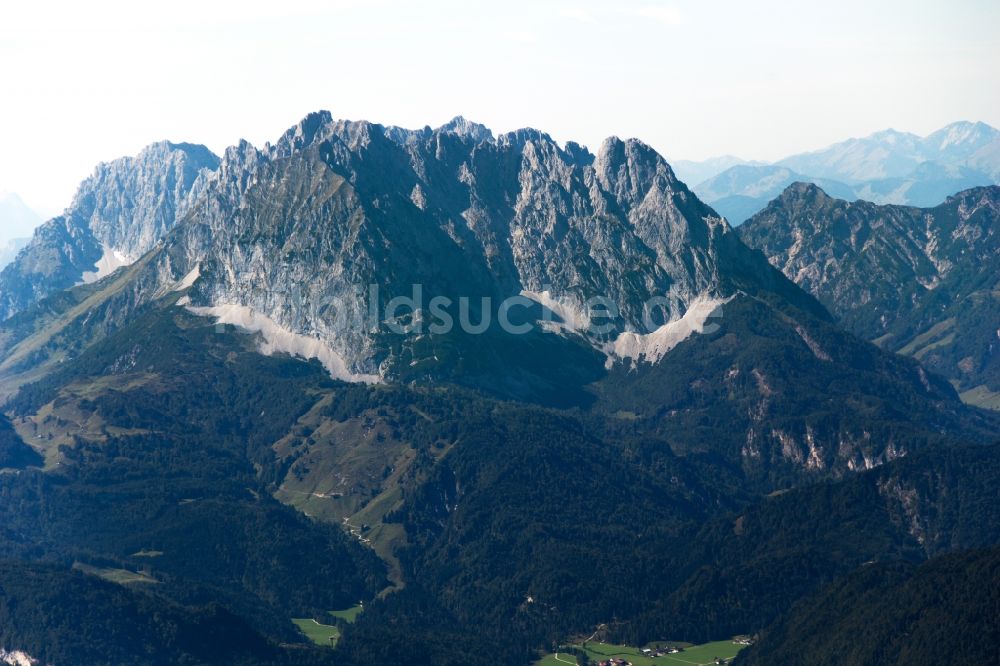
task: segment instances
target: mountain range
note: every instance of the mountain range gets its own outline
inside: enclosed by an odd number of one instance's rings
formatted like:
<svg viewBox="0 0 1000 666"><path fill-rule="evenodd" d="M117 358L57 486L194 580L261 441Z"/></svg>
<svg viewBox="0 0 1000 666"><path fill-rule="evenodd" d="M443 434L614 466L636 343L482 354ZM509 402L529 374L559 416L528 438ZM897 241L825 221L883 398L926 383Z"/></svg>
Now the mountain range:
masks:
<svg viewBox="0 0 1000 666"><path fill-rule="evenodd" d="M765 166L767 162L746 160L733 155L723 155L700 161L676 159L671 159L670 163L679 179L690 184L698 184L708 180L732 167L740 165L753 166Z"/></svg>
<svg viewBox="0 0 1000 666"><path fill-rule="evenodd" d="M802 622L787 609L812 603L829 610L831 587L870 564L905 567L897 583L926 560L1000 543L1000 516L995 509L1000 416L963 403L953 385L922 363L929 357L877 346L861 324L882 317L853 311L765 251L749 232L767 227L783 238L810 220L819 244L825 224L845 216L868 237L879 224L854 218L816 188L793 186L773 205L772 218L735 229L682 182L665 160L641 140L609 138L594 153L530 128L499 135L465 118L416 130L341 119L318 111L260 149L242 141L218 157L202 146L164 142L96 169L63 215L45 223L0 277L0 391L5 399L0 439L0 649L52 663L218 664L531 663L553 645L591 634L632 645L667 638L701 641L762 631L761 654L787 650L781 628ZM941 261L931 276L980 303L972 258L989 259L993 189L949 199L922 240ZM338 648L310 644L291 620L337 625ZM351 625L329 614L359 603L363 611ZM927 211L892 213L923 220Z"/></svg>
<svg viewBox="0 0 1000 666"><path fill-rule="evenodd" d="M834 196L850 200L861 199L878 203L930 207L942 202L948 196L962 190L1000 183L1000 131L984 123L960 121L949 125L924 137L890 129L862 138L849 139L820 150L789 156L772 164L748 163L735 159L713 159L687 167L689 174L705 177L701 180L691 180L695 192L736 226L748 219L794 182L813 182Z"/></svg>
<svg viewBox="0 0 1000 666"><path fill-rule="evenodd" d="M988 176L995 178L999 176L998 165L991 162L996 143L1000 138L1000 131L984 123L961 121L946 126L924 137L891 129L882 131L861 139L850 139L821 150L784 158L780 163L793 169L820 177L835 178L851 183L906 176L923 163L934 162L943 165L960 165L979 169Z"/></svg>
<svg viewBox="0 0 1000 666"><path fill-rule="evenodd" d="M1000 186L976 188L955 194L936 207L926 209L835 199L813 184L796 183L740 228L740 236L749 246L760 249L773 264L826 305L849 330L888 349L918 358L926 368L946 376L972 401L987 407L1000 405L1000 282Z"/></svg>
<svg viewBox="0 0 1000 666"><path fill-rule="evenodd" d="M520 296L558 315L565 338L617 363L649 352L693 303L726 298L741 290L754 297L772 292L811 312L822 311L740 243L734 232L677 180L666 162L641 142L610 139L595 156L573 143L563 149L542 132L526 130L484 140L485 129L459 120L436 130L407 131L364 123L340 122L324 114L312 114L263 151L244 143L227 151L215 172L190 167L172 189L163 175L147 173L150 148L136 159L142 167L133 179L108 178L107 196L93 197L91 190L105 192L102 178L89 179L66 215L45 224L25 251L0 276L8 318L52 292L101 277L101 266L132 261L156 243L157 231L169 230L191 200L190 223L181 225L139 263L131 263L127 293L116 292L115 315L120 317L166 292L190 288L190 308L249 326L295 347L318 343L315 353L341 379L399 377L419 366L423 374L449 373L449 363L434 343L414 346L413 338L382 327L374 333L355 321L380 303L369 302L369 285L378 285L385 301L410 294L416 283L431 297L470 298L478 312L482 300ZM608 330L620 340L589 338L583 304L596 297L610 298L618 311ZM180 151L152 155L166 174L177 173ZM652 313L656 326L644 327L644 304L655 296L664 302ZM140 219L123 232L128 212ZM105 198L113 203L106 208L87 206ZM120 200L139 205L123 214ZM104 168L132 169L130 162ZM8 349L22 340L8 338ZM37 257L57 257L48 264Z"/></svg>

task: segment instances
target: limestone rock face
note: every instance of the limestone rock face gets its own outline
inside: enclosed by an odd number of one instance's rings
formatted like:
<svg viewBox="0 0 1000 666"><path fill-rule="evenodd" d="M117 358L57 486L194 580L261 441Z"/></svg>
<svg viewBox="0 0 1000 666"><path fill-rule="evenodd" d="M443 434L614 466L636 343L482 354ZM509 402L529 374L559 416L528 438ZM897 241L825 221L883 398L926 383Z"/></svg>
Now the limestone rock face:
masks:
<svg viewBox="0 0 1000 666"><path fill-rule="evenodd" d="M357 324L372 309L372 285L376 285L381 303L411 294L418 284L426 301L435 296L494 300L525 294L537 300L549 299L566 313L583 313L586 300L601 296L620 311L610 336L628 331L649 332L645 304L657 298L656 325L679 320L696 300L727 297L738 291L777 291L806 308L820 308L741 243L732 228L679 182L664 159L640 140L607 139L595 155L575 143L561 146L539 130L525 129L494 137L488 129L460 118L436 129L409 130L337 119L322 111L306 117L274 143L259 150L245 143L227 150L184 223L171 234L155 263L163 280L177 281L197 267L200 276L191 293L192 307L243 307L265 316L284 331L321 340L340 356L350 371L367 375L386 372L387 348L370 326Z"/></svg>

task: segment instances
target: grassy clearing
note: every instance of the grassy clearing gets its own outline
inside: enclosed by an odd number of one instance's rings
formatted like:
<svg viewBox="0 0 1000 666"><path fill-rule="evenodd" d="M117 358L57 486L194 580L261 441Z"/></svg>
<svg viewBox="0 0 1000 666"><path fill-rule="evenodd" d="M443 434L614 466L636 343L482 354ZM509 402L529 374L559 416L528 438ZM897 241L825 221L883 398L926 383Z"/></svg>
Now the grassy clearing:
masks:
<svg viewBox="0 0 1000 666"><path fill-rule="evenodd" d="M645 656L639 648L612 645L603 643L587 643L585 648L590 660L596 662L611 659L622 658L636 666L705 666L716 663L716 659L731 661L744 646L735 643L731 640L727 640L686 647L682 652L653 658ZM557 666L561 664L576 664L574 657L562 652L555 655L548 655L538 662L535 666Z"/></svg>
<svg viewBox="0 0 1000 666"><path fill-rule="evenodd" d="M61 389L58 398L44 405L33 415L11 418L11 423L24 442L33 448L45 458L44 471L53 471L64 462L63 446L74 447L78 438L99 442L106 441L109 436L124 436L150 434L149 430L122 428L106 423L92 408L83 406L83 402L109 390L125 392L157 380L157 374L144 373L135 377L108 376L86 381L77 381Z"/></svg>
<svg viewBox="0 0 1000 666"><path fill-rule="evenodd" d="M960 393L961 400L967 404L996 411L1000 411L1000 392L994 392L984 385L979 386Z"/></svg>
<svg viewBox="0 0 1000 666"><path fill-rule="evenodd" d="M339 611L330 611L329 614L334 617L344 621L352 625L363 611L363 605L360 604L348 609Z"/></svg>
<svg viewBox="0 0 1000 666"><path fill-rule="evenodd" d="M335 647L341 636L341 632L338 627L331 625L324 625L317 622L311 618L293 618L292 621L307 638L317 645L331 647Z"/></svg>
<svg viewBox="0 0 1000 666"><path fill-rule="evenodd" d="M113 276L92 285L81 285L75 288L81 300L64 311L36 318L34 330L29 331L9 349L0 365L0 395L4 400L17 392L22 385L39 379L67 357L67 351L61 350L50 354L41 362L33 365L32 370L22 371L21 366L25 360L44 348L80 318L102 305L129 286L133 277L141 272L158 253L151 252L130 266L116 272Z"/></svg>
<svg viewBox="0 0 1000 666"><path fill-rule="evenodd" d="M407 536L401 523L383 523L383 517L403 504L402 486L417 455L407 440L399 439L394 422L398 417L394 412L387 415L372 409L341 422L326 414L335 396L325 395L301 418L288 434L273 445L276 456L282 461L293 461L288 473L274 494L275 498L314 519L341 526L362 544L372 549L386 564L391 585L385 592L402 589L404 585L401 567L395 553L407 545ZM435 457L444 457L455 443L430 451ZM410 410L430 422L433 417L410 405Z"/></svg>
<svg viewBox="0 0 1000 666"><path fill-rule="evenodd" d="M363 610L363 604L348 609L328 612L335 621L332 625L323 624L311 618L293 618L292 621L307 638L317 645L328 647L335 647L343 633L337 624L342 623L353 624Z"/></svg>
<svg viewBox="0 0 1000 666"><path fill-rule="evenodd" d="M954 343L956 336L954 332L930 343L913 353L913 357L919 360L935 349L948 346Z"/></svg>
<svg viewBox="0 0 1000 666"><path fill-rule="evenodd" d="M931 348L932 343L936 340L939 340L955 326L955 318L949 318L936 324L926 331L916 336L907 344L897 352L903 355L912 356L916 355L926 348ZM940 346L940 342L933 345Z"/></svg>
<svg viewBox="0 0 1000 666"><path fill-rule="evenodd" d="M891 333L887 333L879 337L871 340L871 342L877 346L885 348L891 340L895 337Z"/></svg>

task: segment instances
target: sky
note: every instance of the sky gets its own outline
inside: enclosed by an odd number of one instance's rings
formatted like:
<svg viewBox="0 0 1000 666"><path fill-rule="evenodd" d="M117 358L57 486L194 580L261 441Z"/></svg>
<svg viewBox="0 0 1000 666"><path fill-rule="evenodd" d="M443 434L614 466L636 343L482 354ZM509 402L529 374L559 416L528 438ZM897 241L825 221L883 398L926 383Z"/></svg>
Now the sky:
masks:
<svg viewBox="0 0 1000 666"><path fill-rule="evenodd" d="M203 143L218 153L242 138L261 146L312 110L329 109L335 116L411 127L438 126L459 113L501 132L528 126L596 148L606 136L639 137L670 159L702 159L723 153L767 161L891 127L924 135L955 120L981 120L1000 128L1000 3L990 0L698 1L674 0L449 2L245 0L237 2L207 0L51 2L5 2L0 9L0 189L16 192L30 205L50 216L68 205L78 184L99 162L134 153L160 139Z"/></svg>

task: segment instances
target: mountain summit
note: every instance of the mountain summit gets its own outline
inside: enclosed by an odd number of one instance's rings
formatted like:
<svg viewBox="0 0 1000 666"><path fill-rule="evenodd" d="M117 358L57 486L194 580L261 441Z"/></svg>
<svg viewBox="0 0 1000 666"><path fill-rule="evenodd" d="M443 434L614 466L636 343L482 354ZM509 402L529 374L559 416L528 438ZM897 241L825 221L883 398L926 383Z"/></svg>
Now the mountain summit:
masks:
<svg viewBox="0 0 1000 666"><path fill-rule="evenodd" d="M13 262L0 273L0 318L7 318L50 294L82 282L94 281L137 259L151 249L177 222L204 187L208 174L218 166L218 158L203 146L162 141L146 147L137 155L98 165L93 175L82 183L73 201L63 214L43 224Z"/></svg>

